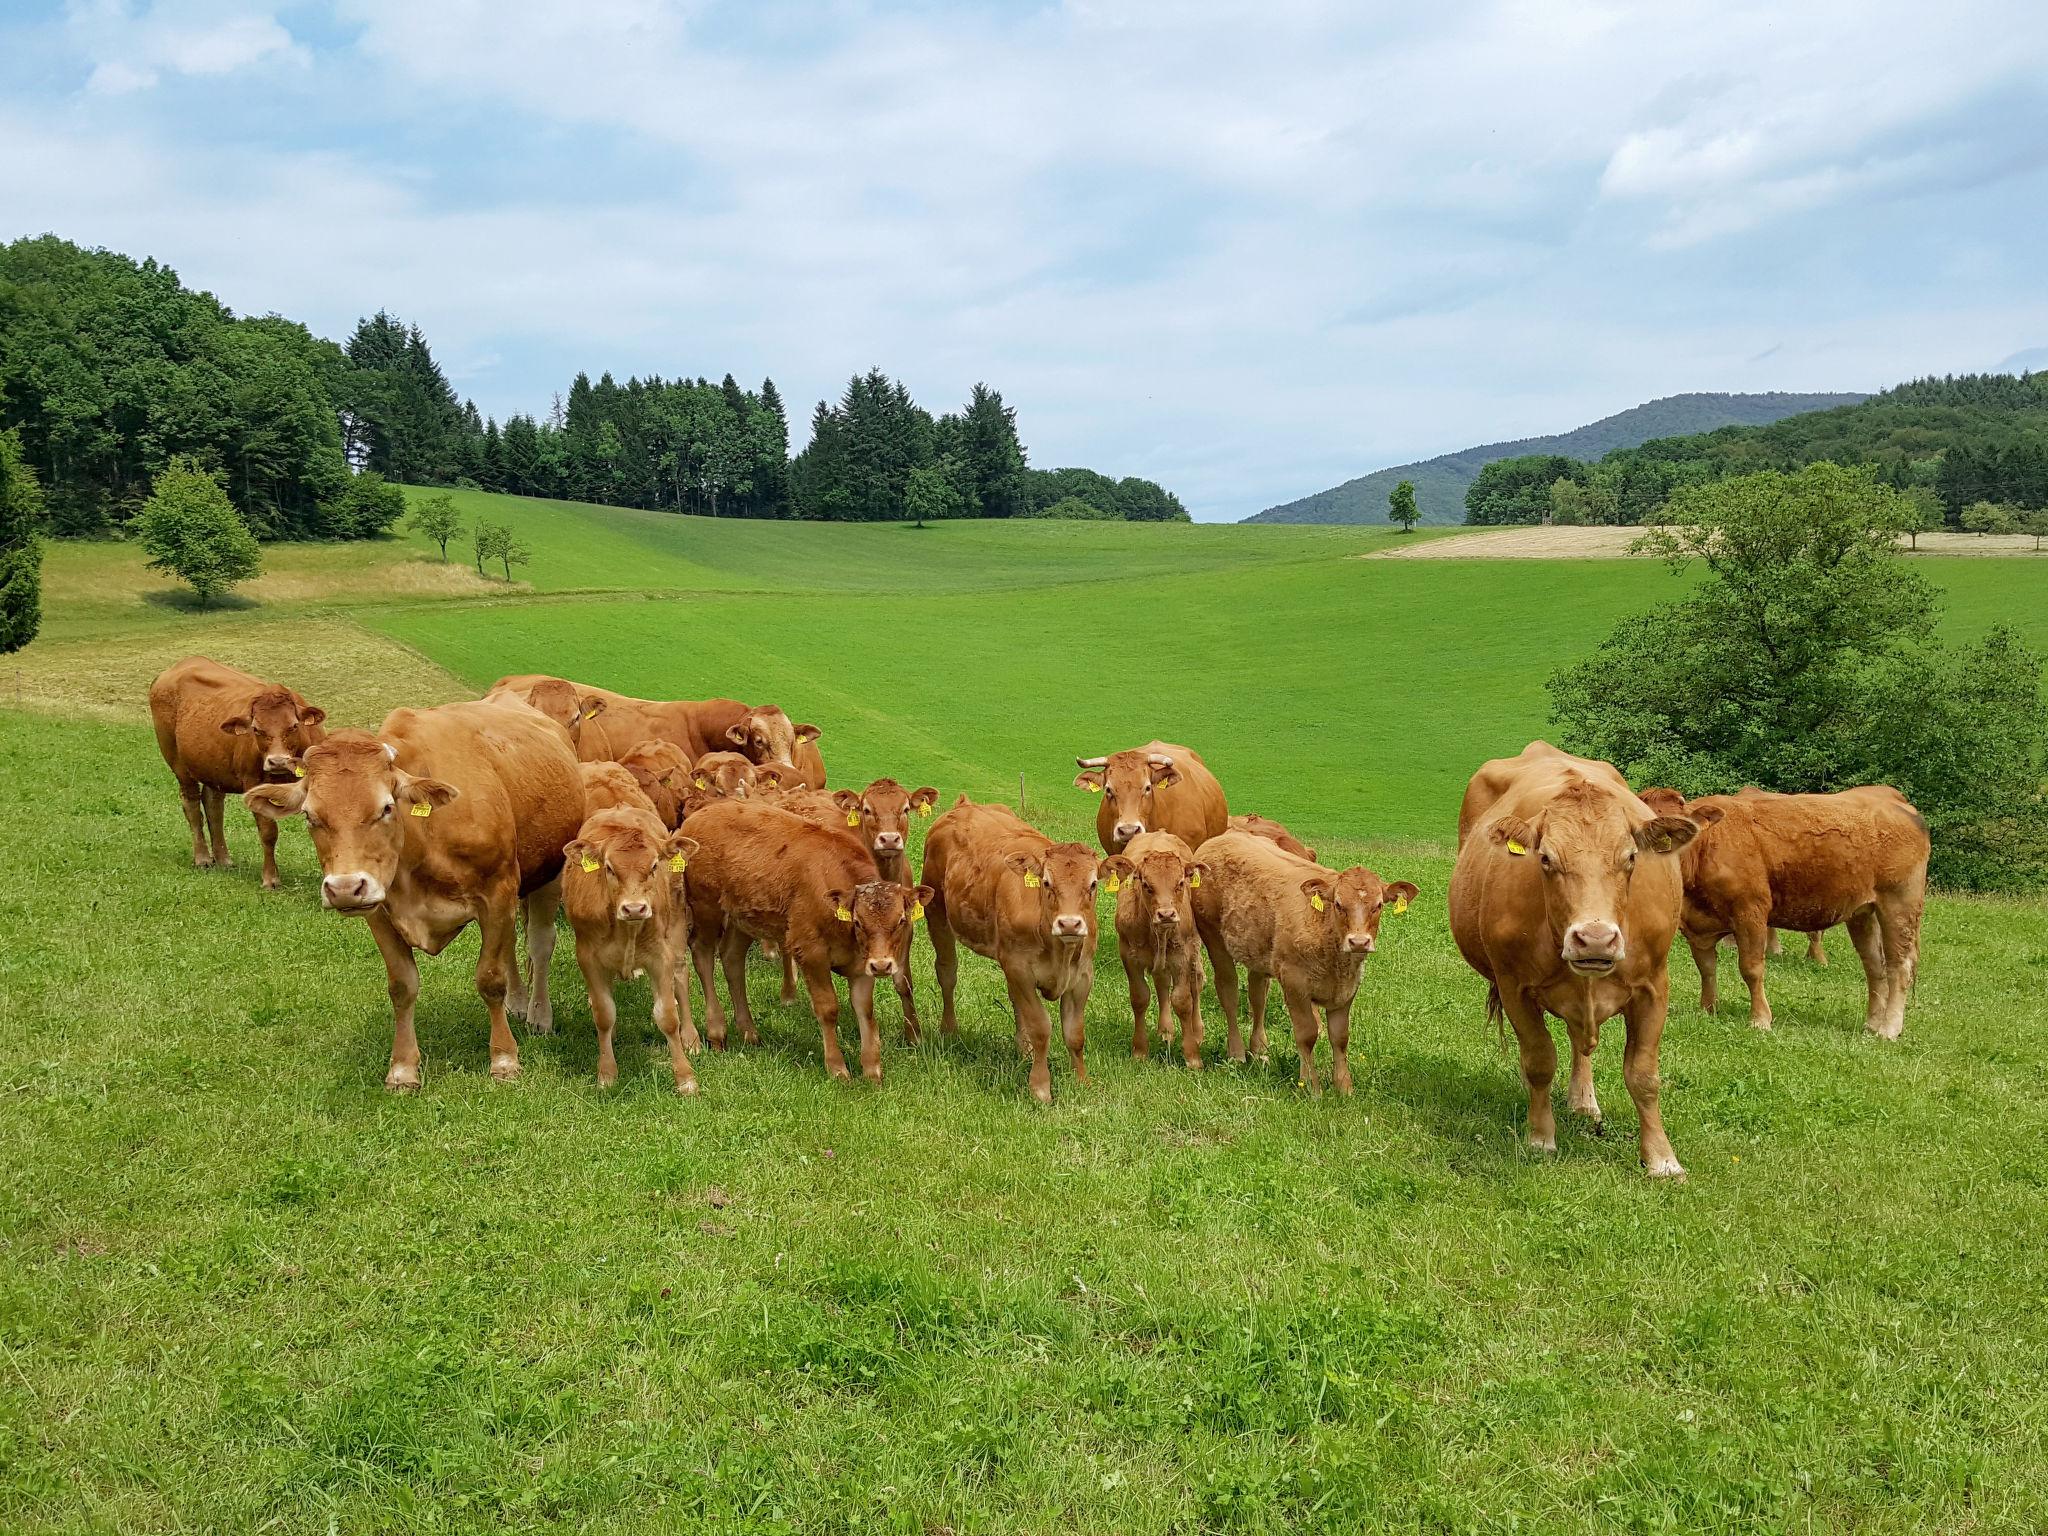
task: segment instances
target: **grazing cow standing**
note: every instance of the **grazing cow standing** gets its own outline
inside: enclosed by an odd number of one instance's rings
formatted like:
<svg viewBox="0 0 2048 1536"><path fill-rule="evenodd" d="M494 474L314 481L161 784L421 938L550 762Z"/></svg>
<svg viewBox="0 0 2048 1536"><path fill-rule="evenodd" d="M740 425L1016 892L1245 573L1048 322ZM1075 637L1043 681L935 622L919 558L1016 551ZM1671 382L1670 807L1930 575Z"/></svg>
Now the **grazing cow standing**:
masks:
<svg viewBox="0 0 2048 1536"><path fill-rule="evenodd" d="M941 1033L956 1034L957 938L1001 967L1014 1012L1019 1048L1030 1055L1029 1092L1041 1103L1051 1102L1049 1063L1050 1018L1041 999L1058 1002L1063 1035L1077 1082L1086 1085L1084 1011L1092 980L1096 933L1096 890L1101 869L1097 856L1080 843L1055 843L1002 805L973 803L964 795L934 823L926 840L923 877L934 894L927 904L943 1005Z"/></svg>
<svg viewBox="0 0 2048 1536"><path fill-rule="evenodd" d="M1419 891L1408 881L1386 882L1362 865L1336 872L1285 850L1268 837L1233 828L1205 843L1198 853L1207 871L1194 895L1194 911L1201 938L1209 954L1228 1029L1228 1052L1235 1062L1246 1059L1238 1012L1237 964L1246 966L1251 1015L1251 1051L1265 1056L1264 1012L1269 981L1277 978L1292 1022L1301 1082L1313 1095L1322 1091L1314 1059L1319 1034L1318 1007L1326 1014L1335 1091L1349 1095L1353 1086L1348 1058L1349 1018L1365 959L1375 951L1383 913L1404 911Z"/></svg>
<svg viewBox="0 0 2048 1536"><path fill-rule="evenodd" d="M522 674L500 678L491 691L510 690L523 693L547 683L565 683L584 704L586 725L576 747L582 760L618 759L638 743L656 739L674 742L692 765L707 753L735 746L756 763L789 766L812 788L825 788L825 768L814 744L820 733L815 725L792 723L784 711L774 706L749 706L736 700L666 701L648 700L541 674Z"/></svg>
<svg viewBox="0 0 2048 1536"><path fill-rule="evenodd" d="M1304 844L1279 822L1255 813L1232 814L1228 819L1228 828L1246 832L1274 842L1285 851L1314 863L1317 857L1315 849Z"/></svg>
<svg viewBox="0 0 2048 1536"><path fill-rule="evenodd" d="M524 705L473 702L391 712L377 734L343 730L307 751L301 782L256 786L243 797L258 814L275 818L304 813L323 868L322 903L339 914L365 917L385 962L395 1023L386 1086L398 1092L420 1086L421 1064L413 1017L419 984L415 951L438 954L473 921L482 931L475 981L490 1015L491 1076L509 1081L521 1067L506 1013L523 1014L537 1033L553 1028L547 989L564 850L584 818L577 762L563 728ZM523 903L532 979L530 1003L515 955L516 918Z"/></svg>
<svg viewBox="0 0 2048 1536"><path fill-rule="evenodd" d="M1190 1070L1201 1070L1202 1021L1199 1007L1203 983L1202 953L1195 920L1195 897L1208 870L1184 841L1170 833L1148 832L1131 839L1123 851L1104 860L1106 887L1118 897L1115 920L1120 957L1127 975L1132 1013L1132 1056L1141 1060L1150 1054L1147 1030L1148 977L1157 999L1159 1038L1169 1039L1169 1006L1180 1023L1183 1059Z"/></svg>
<svg viewBox="0 0 2048 1536"><path fill-rule="evenodd" d="M1223 789L1196 753L1188 748L1155 740L1141 748L1123 750L1106 756L1075 759L1083 771L1074 778L1075 786L1103 796L1095 818L1099 843L1106 853L1119 853L1131 839L1147 831L1168 831L1195 849L1227 828L1228 811Z"/></svg>
<svg viewBox="0 0 2048 1536"><path fill-rule="evenodd" d="M1764 988L1766 944L1772 926L1811 932L1846 922L1867 976L1867 1029L1885 1040L1899 1037L1916 966L1931 844L1924 819L1903 795L1889 786L1869 786L1828 794L1784 795L1751 790L1687 801L1671 790L1645 790L1642 798L1654 807L1700 820L1715 819L1679 856L1685 886L1682 925L1702 980L1701 1007L1711 1013L1717 1004L1717 946L1722 936L1733 935L1756 1029L1769 1029L1774 1019Z"/></svg>
<svg viewBox="0 0 2048 1536"><path fill-rule="evenodd" d="M1626 1019L1625 1080L1638 1112L1641 1161L1651 1176L1683 1175L1660 1120L1658 1067L1661 1036L1668 1009L1668 956L1679 922L1683 884L1677 855L1708 819L1659 814L1635 795L1611 764L1572 756L1537 740L1515 758L1490 761L1474 775L1463 802L1449 905L1452 934L1463 956L1488 984L1488 1016L1505 1015L1515 1030L1529 1101L1528 1144L1539 1151L1555 1151L1556 1134L1550 1094L1557 1058L1546 1016L1563 1018L1573 1047L1568 1106L1599 1124L1590 1060L1603 1022L1618 1013Z"/></svg>
<svg viewBox="0 0 2048 1536"><path fill-rule="evenodd" d="M690 810L685 823L700 846L689 877L693 957L704 992L708 1039L722 1050L726 1031L712 976L712 956L720 956L736 1021L747 1043L759 1043L746 994L745 953L754 940L777 945L803 975L820 1028L826 1069L837 1078L850 1076L838 1040L839 1001L832 977L844 975L859 1031L863 1077L875 1084L882 1080L879 1039L873 1016L874 982L905 970L912 926L921 918L931 892L880 879L871 856L855 838L762 801L715 799Z"/></svg>
<svg viewBox="0 0 2048 1536"><path fill-rule="evenodd" d="M687 863L698 847L694 839L666 828L649 810L622 808L597 811L587 817L566 850L562 901L575 936L577 960L585 979L598 1043L598 1085L612 1087L618 1074L613 1046L616 1011L614 982L651 973L654 1020L669 1044L676 1093L694 1095L698 1087L687 1051L700 1046L691 1016L686 964L688 951Z"/></svg>
<svg viewBox="0 0 2048 1536"><path fill-rule="evenodd" d="M275 684L196 655L171 666L152 681L148 701L159 749L176 780L191 835L194 867L231 866L223 823L224 797L267 783L291 782L299 773L303 751L324 739L325 712L285 685ZM275 855L277 826L260 814L254 818L263 850L262 887L276 890L280 884Z"/></svg>

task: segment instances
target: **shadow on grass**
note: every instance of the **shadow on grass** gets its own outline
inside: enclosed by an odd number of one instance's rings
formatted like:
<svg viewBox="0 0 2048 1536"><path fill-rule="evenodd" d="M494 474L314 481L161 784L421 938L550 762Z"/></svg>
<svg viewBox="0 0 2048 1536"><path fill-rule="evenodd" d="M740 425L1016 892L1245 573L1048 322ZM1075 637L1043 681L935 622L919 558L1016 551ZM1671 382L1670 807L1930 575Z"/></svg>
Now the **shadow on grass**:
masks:
<svg viewBox="0 0 2048 1536"><path fill-rule="evenodd" d="M264 607L258 600L241 594L225 593L203 603L197 594L181 588L152 590L141 595L143 602L153 607L189 614L204 615L244 612Z"/></svg>

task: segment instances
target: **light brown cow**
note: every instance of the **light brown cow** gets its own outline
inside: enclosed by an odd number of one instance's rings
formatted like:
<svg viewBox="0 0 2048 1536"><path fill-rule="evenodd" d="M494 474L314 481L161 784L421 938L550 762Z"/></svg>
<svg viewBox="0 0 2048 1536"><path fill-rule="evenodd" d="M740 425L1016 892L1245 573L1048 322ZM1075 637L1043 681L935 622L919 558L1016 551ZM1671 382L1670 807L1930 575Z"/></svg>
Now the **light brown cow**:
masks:
<svg viewBox="0 0 2048 1536"><path fill-rule="evenodd" d="M727 1026L713 986L712 955L722 960L735 1021L747 1043L759 1042L748 1003L745 964L746 949L756 940L779 946L803 976L820 1029L826 1069L837 1078L850 1076L838 1040L839 1001L832 977L844 975L858 1027L863 1077L875 1084L882 1080L879 1039L873 1016L874 981L905 969L912 928L932 894L924 887L907 889L880 878L868 853L855 838L763 801L721 799L691 810L686 825L699 844L689 883L693 958L705 995L707 1034L713 1047L723 1049Z"/></svg>
<svg viewBox="0 0 2048 1536"><path fill-rule="evenodd" d="M325 712L285 685L274 684L203 657L189 657L167 669L152 682L148 701L159 749L176 780L192 840L193 864L199 868L231 866L223 822L224 797L266 783L291 782L299 774L304 750L324 739ZM262 887L276 890L280 883L275 857L276 823L260 815L255 818L262 849Z"/></svg>
<svg viewBox="0 0 2048 1536"><path fill-rule="evenodd" d="M577 960L585 979L598 1043L597 1079L601 1087L613 1087L618 1073L613 1045L616 1012L614 982L651 974L654 1021L668 1042L676 1093L696 1094L697 1082L687 1051L701 1046L691 1017L687 965L688 948L687 863L699 846L692 837L670 831L648 810L622 808L597 811L586 819L565 852L563 904L575 936Z"/></svg>
<svg viewBox="0 0 2048 1536"><path fill-rule="evenodd" d="M1229 814L1223 790L1199 756L1189 748L1156 740L1140 748L1123 750L1106 756L1075 759L1083 771L1073 780L1076 786L1102 796L1096 815L1097 839L1106 853L1121 852L1130 839L1150 830L1173 833L1194 849L1226 829Z"/></svg>
<svg viewBox="0 0 2048 1536"><path fill-rule="evenodd" d="M683 816L682 799L692 789L691 765L680 748L667 741L650 740L636 745L618 759L619 765L631 773L663 823L673 830L679 826Z"/></svg>
<svg viewBox="0 0 2048 1536"><path fill-rule="evenodd" d="M816 743L821 733L815 724L792 722L784 711L774 706L750 706L724 733L725 739L758 766L780 770L779 781L783 788L826 789L826 773Z"/></svg>
<svg viewBox="0 0 2048 1536"><path fill-rule="evenodd" d="M1846 922L1867 976L1867 1029L1884 1039L1898 1038L1915 973L1931 843L1924 820L1906 798L1890 786L1870 786L1829 794L1784 795L1753 791L1686 801L1671 790L1644 790L1642 798L1653 807L1701 821L1719 815L1679 856L1685 884L1682 926L1702 979L1701 1008L1711 1012L1717 1004L1717 944L1731 934L1738 947L1740 970L1750 994L1752 1026L1768 1030L1774 1021L1764 988L1765 956L1771 926L1809 932Z"/></svg>
<svg viewBox="0 0 2048 1536"><path fill-rule="evenodd" d="M538 711L565 729L572 742L580 746L582 731L586 721L603 712L606 701L595 695L580 694L575 685L561 678L544 677L532 681L526 686L511 685L511 680L502 680L485 695L485 702L523 704Z"/></svg>
<svg viewBox="0 0 2048 1536"><path fill-rule="evenodd" d="M543 674L516 674L499 679L492 690L528 691L546 682L566 683L583 702L587 717L576 749L583 761L618 759L641 742L658 739L675 743L691 765L707 753L735 746L757 764L778 763L794 767L813 788L825 788L825 770L814 744L820 732L815 725L794 724L779 707L749 705L730 699L668 701L643 699ZM596 705L595 718L587 712Z"/></svg>
<svg viewBox="0 0 2048 1536"><path fill-rule="evenodd" d="M1132 1056L1141 1059L1150 1055L1147 1029L1148 979L1157 998L1157 1029L1162 1041L1169 1037L1169 1007L1179 1022L1183 1057L1189 1070L1200 1070L1203 1033L1199 1004L1203 985L1202 951L1195 921L1195 895L1209 869L1181 839L1169 833L1148 832L1131 839L1123 851L1104 860L1106 888L1117 895L1115 922L1120 957L1127 976L1132 1014Z"/></svg>
<svg viewBox="0 0 2048 1536"><path fill-rule="evenodd" d="M1550 1094L1557 1058L1546 1015L1563 1018L1573 1047L1568 1106L1600 1124L1590 1061L1603 1022L1619 1013L1626 1019L1624 1077L1639 1115L1639 1156L1651 1176L1683 1175L1660 1120L1658 1065L1661 1036L1668 1009L1668 956L1679 922L1683 883L1676 854L1699 832L1699 819L1658 813L1635 795L1611 764L1575 757L1537 740L1515 758L1489 761L1473 777L1460 812L1458 855L1450 888L1449 915L1453 936L1463 956L1488 984L1488 1014L1513 1024L1529 1098L1528 1143L1534 1150L1555 1151L1556 1133Z"/></svg>
<svg viewBox="0 0 2048 1536"><path fill-rule="evenodd" d="M1315 863L1317 857L1315 849L1304 844L1279 822L1255 813L1232 814L1228 820L1228 826L1274 842L1284 850Z"/></svg>
<svg viewBox="0 0 2048 1536"><path fill-rule="evenodd" d="M482 931L475 981L490 1016L491 1074L502 1080L518 1076L520 1059L506 1013L524 1014L536 1033L553 1029L547 987L564 852L584 818L577 763L564 729L526 706L473 702L391 712L378 733L339 731L306 752L302 782L254 787L243 796L256 813L278 818L303 813L323 867L322 903L339 914L365 917L385 962L394 1016L393 1047L385 1084L393 1090L416 1089L422 1080L414 1013L419 984L415 950L437 955L473 921ZM516 917L523 902L532 981L530 1002L515 952Z"/></svg>
<svg viewBox="0 0 2048 1536"><path fill-rule="evenodd" d="M1042 999L1058 1002L1062 1032L1077 1082L1086 1085L1084 1011L1092 980L1097 929L1096 891L1102 868L1096 855L1080 843L1055 843L1002 805L973 803L964 795L932 825L925 846L923 876L934 895L927 904L943 1003L942 1034L956 1034L957 939L1001 967L1012 1005L1019 1048L1030 1056L1029 1092L1041 1103L1051 1102L1049 1062L1050 1019Z"/></svg>
<svg viewBox="0 0 2048 1536"><path fill-rule="evenodd" d="M760 779L760 769L744 754L738 751L722 750L705 754L691 767L690 780L695 788L708 792L720 798L749 798Z"/></svg>
<svg viewBox="0 0 2048 1536"><path fill-rule="evenodd" d="M583 791L583 808L586 819L602 811L621 808L642 811L659 819L655 806L634 775L620 764L611 762L579 763L579 777Z"/></svg>
<svg viewBox="0 0 2048 1536"><path fill-rule="evenodd" d="M1283 850L1274 840L1234 828L1204 844L1198 854L1208 871L1193 896L1197 926L1211 963L1228 1030L1227 1046L1231 1059L1242 1062L1246 1055L1238 1017L1237 964L1246 966L1251 1016L1251 1052L1263 1058L1266 1047L1264 1016L1269 981L1277 979L1291 1019L1299 1060L1299 1080L1313 1095L1322 1092L1314 1057L1320 1032L1317 1009L1324 1011L1331 1052L1333 1086L1342 1095L1353 1091L1348 1055L1350 1012L1366 958L1375 951L1383 914L1404 911L1419 891L1408 881L1386 882L1363 865L1335 871Z"/></svg>

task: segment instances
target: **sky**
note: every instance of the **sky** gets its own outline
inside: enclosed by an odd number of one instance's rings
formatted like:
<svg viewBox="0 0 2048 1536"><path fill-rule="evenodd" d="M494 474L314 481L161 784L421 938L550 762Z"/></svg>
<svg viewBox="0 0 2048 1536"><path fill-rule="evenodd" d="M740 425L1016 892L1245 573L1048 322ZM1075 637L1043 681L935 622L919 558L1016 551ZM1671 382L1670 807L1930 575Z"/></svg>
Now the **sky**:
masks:
<svg viewBox="0 0 2048 1536"><path fill-rule="evenodd" d="M46 232L164 262L241 313L280 312L338 339L379 307L421 325L456 387L489 415L544 411L577 371L776 379L803 438L809 405L879 364L933 411L955 408L981 379L1013 405L1032 463L1148 476L1178 492L1200 519L1234 519L1373 469L1483 442L1556 431L1680 390L1871 390L1920 374L2048 366L2048 7L2039 0L1612 0L1440 0L1428 5L1341 0L772 4L637 0L84 0L55 4L0 4L0 239Z"/></svg>

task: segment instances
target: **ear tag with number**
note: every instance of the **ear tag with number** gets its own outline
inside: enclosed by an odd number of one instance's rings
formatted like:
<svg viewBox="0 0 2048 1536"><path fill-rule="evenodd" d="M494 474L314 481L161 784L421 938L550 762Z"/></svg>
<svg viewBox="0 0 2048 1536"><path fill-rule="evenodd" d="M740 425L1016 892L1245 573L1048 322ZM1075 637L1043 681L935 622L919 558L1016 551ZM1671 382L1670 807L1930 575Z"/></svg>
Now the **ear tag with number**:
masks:
<svg viewBox="0 0 2048 1536"><path fill-rule="evenodd" d="M1108 893L1115 894L1121 890L1121 883L1117 875L1111 873L1105 881L1105 888Z"/></svg>
<svg viewBox="0 0 2048 1536"><path fill-rule="evenodd" d="M295 762L292 766L292 772L295 777L301 779L305 778L305 770L302 764Z"/></svg>
<svg viewBox="0 0 2048 1536"><path fill-rule="evenodd" d="M913 901L910 911L910 920L914 923L922 920L925 914L925 909L922 903Z"/></svg>
<svg viewBox="0 0 2048 1536"><path fill-rule="evenodd" d="M669 865L671 872L682 873L686 868L686 859L683 854L677 853L670 856Z"/></svg>
<svg viewBox="0 0 2048 1536"><path fill-rule="evenodd" d="M1311 894L1310 899L1311 909L1319 913L1325 910L1325 903L1322 897L1318 894Z"/></svg>
<svg viewBox="0 0 2048 1536"><path fill-rule="evenodd" d="M1201 875L1197 872L1190 875L1190 889L1199 889L1201 886Z"/></svg>
<svg viewBox="0 0 2048 1536"><path fill-rule="evenodd" d="M845 923L851 923L852 915L849 909L844 905L840 905L835 910L835 916L838 921Z"/></svg>
<svg viewBox="0 0 2048 1536"><path fill-rule="evenodd" d="M586 853L580 860L581 870L586 873L596 873L600 868L600 862Z"/></svg>
<svg viewBox="0 0 2048 1536"><path fill-rule="evenodd" d="M710 787L709 782L705 777L700 776L694 779L695 786L699 789L707 789Z"/></svg>
<svg viewBox="0 0 2048 1536"><path fill-rule="evenodd" d="M414 803L411 808L411 815L423 819L429 817L432 812L432 806L430 802L422 800Z"/></svg>
<svg viewBox="0 0 2048 1536"><path fill-rule="evenodd" d="M861 823L860 811L852 810L847 813L846 823L849 828L858 828Z"/></svg>
<svg viewBox="0 0 2048 1536"><path fill-rule="evenodd" d="M1507 849L1512 856L1522 856L1527 854L1528 850L1524 845L1511 838L1506 841Z"/></svg>
<svg viewBox="0 0 2048 1536"><path fill-rule="evenodd" d="M1023 879L1027 888L1039 888L1042 884L1042 879L1036 871L1025 871Z"/></svg>
<svg viewBox="0 0 2048 1536"><path fill-rule="evenodd" d="M1392 910L1395 915L1403 913L1408 909L1409 901L1407 897L1403 896L1397 898L1396 902Z"/></svg>
<svg viewBox="0 0 2048 1536"><path fill-rule="evenodd" d="M1090 782L1086 786L1088 792L1092 794L1098 794L1102 792L1102 786L1096 783Z"/></svg>
<svg viewBox="0 0 2048 1536"><path fill-rule="evenodd" d="M917 806L916 811L917 815L921 818L930 818L933 814L933 808L928 802Z"/></svg>

